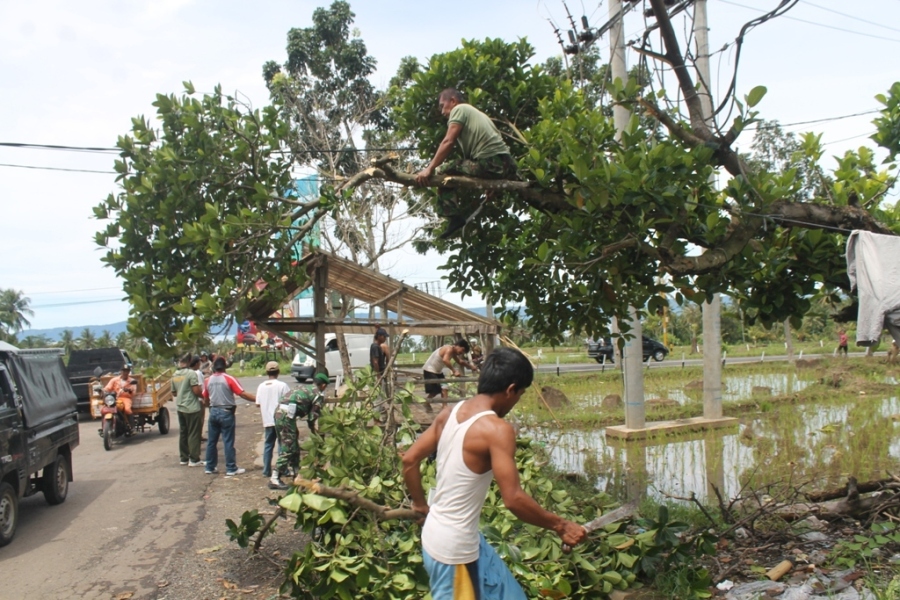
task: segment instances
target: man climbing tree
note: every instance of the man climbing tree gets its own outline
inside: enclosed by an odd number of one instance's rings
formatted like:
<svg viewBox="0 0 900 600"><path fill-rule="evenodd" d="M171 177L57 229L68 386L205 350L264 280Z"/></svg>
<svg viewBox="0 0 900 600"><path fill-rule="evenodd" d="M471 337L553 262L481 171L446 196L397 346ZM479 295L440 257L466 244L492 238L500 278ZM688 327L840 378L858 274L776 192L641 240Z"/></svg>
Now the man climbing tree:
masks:
<svg viewBox="0 0 900 600"><path fill-rule="evenodd" d="M426 185L439 166L441 175L460 174L477 178L500 179L512 179L516 177L516 164L496 127L488 116L469 104L463 102L463 95L453 87L441 91L438 101L441 114L449 119L447 131L434 156L426 168L417 173L415 179L417 184ZM448 224L441 238L449 238L463 227L480 212L484 201L490 197L489 192L476 207L473 201L478 197L476 193L445 189L438 192L438 210L441 216L448 218ZM462 158L447 160L458 142Z"/></svg>

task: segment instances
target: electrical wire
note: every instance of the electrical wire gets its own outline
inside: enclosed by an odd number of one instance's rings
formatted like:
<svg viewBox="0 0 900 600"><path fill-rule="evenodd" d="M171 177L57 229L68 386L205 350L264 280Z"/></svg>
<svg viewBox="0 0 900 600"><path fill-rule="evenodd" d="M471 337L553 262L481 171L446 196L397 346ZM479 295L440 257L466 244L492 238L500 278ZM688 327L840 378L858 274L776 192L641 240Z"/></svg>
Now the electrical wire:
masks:
<svg viewBox="0 0 900 600"><path fill-rule="evenodd" d="M847 18L871 25L897 32L900 32L900 29L892 27L876 22L868 20L849 14L845 13L829 8L815 4L807 0L800 0L805 4L812 6L821 10L827 11Z"/></svg>
<svg viewBox="0 0 900 600"><path fill-rule="evenodd" d="M31 305L31 308L51 308L72 306L79 305L103 303L116 302L122 302L126 300L120 298L110 298L112 299L92 300L78 301L58 303Z"/></svg>
<svg viewBox="0 0 900 600"><path fill-rule="evenodd" d="M0 142L0 147L7 147L29 149L56 150L99 153L97 152L108 153L112 152L117 153L121 150L117 148L99 147L73 146L45 144L19 143L12 142Z"/></svg>
<svg viewBox="0 0 900 600"><path fill-rule="evenodd" d="M119 287L112 286L114 287L92 288L81 289L71 290L51 291L37 292L31 292L27 295L32 296L36 295L59 294L78 293L82 292L95 291L103 291L107 290L120 289Z"/></svg>
<svg viewBox="0 0 900 600"><path fill-rule="evenodd" d="M872 135L877 132L877 130L873 130L866 133L860 134L842 139L825 142L822 143L823 146L828 145L835 144L856 139L863 137L867 137Z"/></svg>
<svg viewBox="0 0 900 600"><path fill-rule="evenodd" d="M65 168L29 165L12 164L4 163L0 163L0 167L6 167L39 170L71 172L101 174L116 174L116 171L107 171L84 169Z"/></svg>
<svg viewBox="0 0 900 600"><path fill-rule="evenodd" d="M762 126L754 126L748 127L744 130L748 131L752 130L773 129L780 126L781 128L806 125L840 120L882 112L878 109L873 109L871 110L845 115L837 116L784 124L776 123L772 125Z"/></svg>
<svg viewBox="0 0 900 600"><path fill-rule="evenodd" d="M800 18L781 15L786 19L821 27L844 32L876 39L900 43L900 39L886 37L857 31L820 23ZM759 12L766 12L765 10L750 6L745 5L728 0L719 0L720 2Z"/></svg>

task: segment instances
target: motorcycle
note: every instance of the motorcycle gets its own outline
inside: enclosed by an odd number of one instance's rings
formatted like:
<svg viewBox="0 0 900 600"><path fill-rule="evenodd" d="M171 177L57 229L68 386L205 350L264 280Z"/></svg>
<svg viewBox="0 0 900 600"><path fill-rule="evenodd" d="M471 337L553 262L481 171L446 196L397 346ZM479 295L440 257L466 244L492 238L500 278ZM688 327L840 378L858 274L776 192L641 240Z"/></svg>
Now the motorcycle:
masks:
<svg viewBox="0 0 900 600"><path fill-rule="evenodd" d="M158 427L160 434L168 434L170 421L168 409L164 405L167 400L171 398L171 391L167 381L165 385L153 380L148 386L139 375L132 389L138 390L132 402L132 414L129 419L124 410L124 402L113 392L105 392L105 382L96 378L92 383L92 416L102 419L98 433L103 440L104 450L111 451L113 439L123 437L127 438L138 432L142 432L154 425Z"/></svg>

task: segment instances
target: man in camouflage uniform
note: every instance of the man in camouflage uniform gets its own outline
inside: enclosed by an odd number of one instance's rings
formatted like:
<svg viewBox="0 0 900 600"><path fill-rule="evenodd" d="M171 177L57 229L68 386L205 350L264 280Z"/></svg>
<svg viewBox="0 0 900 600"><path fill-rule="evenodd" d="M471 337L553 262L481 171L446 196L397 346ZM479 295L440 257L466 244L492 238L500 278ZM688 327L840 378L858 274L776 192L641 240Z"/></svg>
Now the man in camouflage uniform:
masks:
<svg viewBox="0 0 900 600"><path fill-rule="evenodd" d="M320 415L325 400L324 391L329 382L328 376L323 373L317 373L314 378L314 386L303 386L294 390L282 399L275 412L275 427L280 448L279 456L269 484L269 489L285 489L289 488L281 480L281 476L287 474L290 469L295 473L299 470L300 454L299 434L296 420L305 416L310 432L316 433L316 422Z"/></svg>
<svg viewBox="0 0 900 600"><path fill-rule="evenodd" d="M436 171L442 175L459 174L481 179L516 179L516 163L513 159L508 148L489 116L463 101L462 95L457 89L447 88L439 95L439 105L442 115L448 118L448 129L433 158L427 167L415 175L416 183L424 186ZM485 200L478 191L445 189L438 192L437 207L440 214L449 220L441 239L449 238L480 212ZM447 160L456 145L460 148L461 157Z"/></svg>

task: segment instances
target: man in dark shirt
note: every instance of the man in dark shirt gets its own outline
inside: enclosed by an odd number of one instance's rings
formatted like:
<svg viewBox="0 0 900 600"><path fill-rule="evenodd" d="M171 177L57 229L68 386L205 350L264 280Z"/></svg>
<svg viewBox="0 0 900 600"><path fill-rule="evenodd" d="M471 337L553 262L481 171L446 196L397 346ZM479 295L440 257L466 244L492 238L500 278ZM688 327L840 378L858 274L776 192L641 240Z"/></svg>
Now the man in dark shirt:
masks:
<svg viewBox="0 0 900 600"><path fill-rule="evenodd" d="M384 372L387 362L389 352L386 345L387 333L385 329L380 328L375 332L374 340L370 347L370 364L375 374L380 375Z"/></svg>

